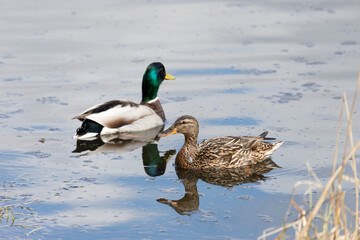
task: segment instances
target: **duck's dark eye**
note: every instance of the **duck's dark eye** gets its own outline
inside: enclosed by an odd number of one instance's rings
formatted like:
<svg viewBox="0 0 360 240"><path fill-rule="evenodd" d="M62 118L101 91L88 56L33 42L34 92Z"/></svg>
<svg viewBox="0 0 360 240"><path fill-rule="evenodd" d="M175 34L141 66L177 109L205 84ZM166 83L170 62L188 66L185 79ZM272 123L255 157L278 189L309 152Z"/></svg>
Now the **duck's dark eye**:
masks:
<svg viewBox="0 0 360 240"><path fill-rule="evenodd" d="M166 74L164 69L161 69L158 73L158 79L163 80L165 79Z"/></svg>
<svg viewBox="0 0 360 240"><path fill-rule="evenodd" d="M185 121L181 121L180 124L183 124L181 125L185 124Z"/></svg>

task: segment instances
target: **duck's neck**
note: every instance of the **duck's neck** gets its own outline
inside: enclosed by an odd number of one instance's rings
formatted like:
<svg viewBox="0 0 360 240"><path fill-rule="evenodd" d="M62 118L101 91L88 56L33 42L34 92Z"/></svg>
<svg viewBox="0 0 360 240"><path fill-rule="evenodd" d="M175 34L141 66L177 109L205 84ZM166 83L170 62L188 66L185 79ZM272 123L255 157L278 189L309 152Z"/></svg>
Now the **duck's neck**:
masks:
<svg viewBox="0 0 360 240"><path fill-rule="evenodd" d="M142 102L148 102L153 100L157 98L157 94L159 89L159 87L162 81L157 80L157 77L152 74L154 72L148 73L150 74L145 73L143 78L142 85Z"/></svg>
<svg viewBox="0 0 360 240"><path fill-rule="evenodd" d="M144 95L144 91L143 89L142 98L142 102L150 102L156 99L157 99L157 91L154 93L149 94L151 93L145 93Z"/></svg>
<svg viewBox="0 0 360 240"><path fill-rule="evenodd" d="M185 142L184 144L178 153L175 162L176 166L180 167L181 168L194 168L196 165L196 156L198 151L197 148L197 141L198 133L195 133L191 134L185 135Z"/></svg>

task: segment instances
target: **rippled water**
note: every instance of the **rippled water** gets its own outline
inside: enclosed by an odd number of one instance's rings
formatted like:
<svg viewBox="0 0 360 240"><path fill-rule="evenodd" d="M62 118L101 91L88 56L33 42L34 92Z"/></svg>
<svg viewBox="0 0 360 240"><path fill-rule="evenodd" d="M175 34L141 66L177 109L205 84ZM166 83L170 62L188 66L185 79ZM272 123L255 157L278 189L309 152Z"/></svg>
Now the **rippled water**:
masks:
<svg viewBox="0 0 360 240"><path fill-rule="evenodd" d="M4 1L0 18L0 138L0 207L10 206L15 218L4 212L0 225L0 238L9 239L105 239L181 239L188 237L203 239L256 239L266 228L281 225L289 202L292 187L297 181L310 179L305 162L310 163L321 180L326 180L331 172L336 133L343 91L351 101L359 69L360 36L358 16L360 5L357 1L335 2L241 1L181 1L106 1L39 1ZM167 126L180 116L186 114L194 115L200 122L200 139L224 135L257 135L268 129L269 136L284 140L285 144L275 152L272 159L279 168L262 168L244 177L244 172L193 174L176 172L173 164L176 153L183 144L183 137L176 135L160 140L158 145L144 142L124 141L106 145L101 141L78 145L72 137L80 122L70 119L85 109L100 102L113 99L129 99L140 102L141 78L147 65L154 61L162 61L168 72L178 78L162 84L159 94L168 119ZM354 138L360 130L359 120L353 122ZM303 189L299 189L296 199L301 202ZM359 106L356 106L354 119L359 119ZM350 185L347 196L354 196ZM291 217L296 218L297 212L291 212ZM213 176L225 176L218 181Z"/></svg>

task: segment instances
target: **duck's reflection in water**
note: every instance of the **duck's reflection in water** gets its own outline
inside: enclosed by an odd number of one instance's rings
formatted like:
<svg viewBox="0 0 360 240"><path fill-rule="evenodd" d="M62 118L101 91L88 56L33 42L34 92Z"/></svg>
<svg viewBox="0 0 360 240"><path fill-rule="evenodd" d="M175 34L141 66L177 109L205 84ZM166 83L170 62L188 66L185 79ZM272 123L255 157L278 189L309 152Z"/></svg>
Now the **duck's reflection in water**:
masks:
<svg viewBox="0 0 360 240"><path fill-rule="evenodd" d="M77 145L75 150L73 150L73 153L82 153L82 155L88 155L94 153L109 153L107 152L123 153L132 151L142 146L142 154L144 169L147 175L154 177L160 176L164 174L166 169L166 165L168 161L176 152L176 151L172 149L167 151L163 153L158 150L157 140L156 135L162 128L160 129L155 129L148 131L144 132L141 136L135 135L129 135L125 136L123 135L120 137L115 135L105 136L101 136L96 138L85 140L77 140Z"/></svg>
<svg viewBox="0 0 360 240"><path fill-rule="evenodd" d="M168 161L176 152L177 151L172 149L167 151L161 156L158 150L158 145L155 143L148 143L147 145L143 146L142 153L143 164L144 166L145 171L149 176L154 177L160 176L164 174L166 169L166 166Z"/></svg>
<svg viewBox="0 0 360 240"><path fill-rule="evenodd" d="M73 153L82 153L86 155L93 153L112 152L120 153L129 152L153 142L153 143L157 142L158 138L156 138L157 134L163 129L163 125L155 128L145 131L133 133L119 134L107 135L95 137L90 139L82 140L77 140L77 145L75 150L73 150Z"/></svg>
<svg viewBox="0 0 360 240"><path fill-rule="evenodd" d="M204 169L200 170L188 169L183 169L177 168L176 171L178 177L183 183L185 189L185 193L184 197L178 200L170 200L163 198L157 199L158 202L171 206L176 212L182 215L190 215L192 211L197 211L199 206L199 196L197 188L197 181L200 179L210 184L226 187L232 187L240 184L257 182L265 180L267 177L263 175L274 169L279 168L270 158L266 160L254 165L231 169Z"/></svg>

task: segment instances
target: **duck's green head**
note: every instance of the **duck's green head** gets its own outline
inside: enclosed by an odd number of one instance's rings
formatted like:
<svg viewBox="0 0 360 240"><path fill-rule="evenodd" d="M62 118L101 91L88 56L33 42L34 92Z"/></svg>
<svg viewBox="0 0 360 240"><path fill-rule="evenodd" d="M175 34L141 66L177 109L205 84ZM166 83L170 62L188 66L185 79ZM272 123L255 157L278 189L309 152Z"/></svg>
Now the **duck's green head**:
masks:
<svg viewBox="0 0 360 240"><path fill-rule="evenodd" d="M159 87L163 81L164 80L173 80L176 78L166 73L165 68L162 63L158 62L154 62L149 65L146 70L143 77L142 88L142 102L147 102L152 100L156 98L157 96L158 91Z"/></svg>

